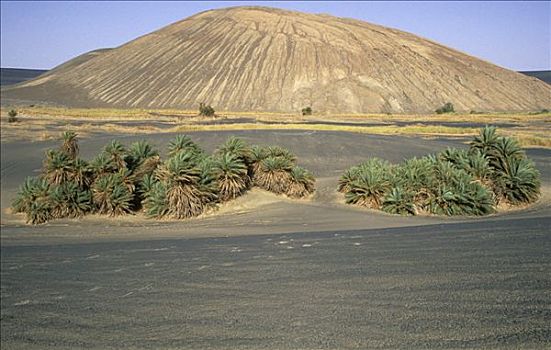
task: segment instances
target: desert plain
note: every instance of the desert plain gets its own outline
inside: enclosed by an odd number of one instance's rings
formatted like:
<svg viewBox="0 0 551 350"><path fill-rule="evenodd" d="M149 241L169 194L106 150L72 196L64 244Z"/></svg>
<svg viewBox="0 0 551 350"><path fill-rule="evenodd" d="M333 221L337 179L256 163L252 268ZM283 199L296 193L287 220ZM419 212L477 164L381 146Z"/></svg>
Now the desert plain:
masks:
<svg viewBox="0 0 551 350"><path fill-rule="evenodd" d="M400 116L345 117L316 119L281 115L228 114L210 119L156 111L155 121L143 115L85 118L73 109L60 116L30 110L21 114L19 123L2 122L1 167L1 311L2 347L9 349L71 349L76 348L251 349L442 348L548 348L551 344L551 235L551 150L538 144L524 147L542 175L542 197L533 205L512 211L503 210L487 217L396 216L344 204L344 197L336 191L337 181L343 170L370 157L379 157L394 163L451 147L467 147L467 141L486 120L498 125L501 133L527 135L524 139L546 143L549 115L518 117L511 115L455 117L453 121L420 116L408 118L417 129L409 129ZM300 163L316 175L316 192L310 199L294 200L257 189L199 217L183 221L149 219L141 214L115 218L93 215L78 219L54 220L41 226L26 225L24 215L11 213L9 206L24 178L39 174L45 150L60 145L56 135L69 128L80 133L80 156L88 160L114 137L125 144L146 139L163 154L171 137L185 133L209 152L231 135L253 144L285 146L297 155Z"/></svg>

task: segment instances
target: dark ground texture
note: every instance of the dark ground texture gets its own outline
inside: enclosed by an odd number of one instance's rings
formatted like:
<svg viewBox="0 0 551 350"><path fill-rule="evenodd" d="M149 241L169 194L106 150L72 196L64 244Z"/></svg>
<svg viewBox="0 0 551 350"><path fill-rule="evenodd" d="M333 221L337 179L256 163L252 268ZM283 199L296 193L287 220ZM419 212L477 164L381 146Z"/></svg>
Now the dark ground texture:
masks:
<svg viewBox="0 0 551 350"><path fill-rule="evenodd" d="M357 349L551 348L551 252L550 219L530 219L499 220L390 229L224 238L209 238L45 246L2 247L2 286L1 313L3 349L143 348L182 349Z"/></svg>

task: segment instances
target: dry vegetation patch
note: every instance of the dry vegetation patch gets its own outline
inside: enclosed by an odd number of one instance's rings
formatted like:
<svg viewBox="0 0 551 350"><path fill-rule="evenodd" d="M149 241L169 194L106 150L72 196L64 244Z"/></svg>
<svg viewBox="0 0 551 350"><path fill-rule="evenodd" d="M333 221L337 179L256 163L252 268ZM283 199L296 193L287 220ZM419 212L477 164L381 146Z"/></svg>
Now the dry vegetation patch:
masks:
<svg viewBox="0 0 551 350"><path fill-rule="evenodd" d="M36 107L18 107L18 122L8 123L8 112L11 108L2 108L0 122L3 142L20 139L41 140L50 139L61 132L71 130L78 132L83 137L95 133L141 134L226 130L302 130L351 132L367 134L400 135L416 135L433 137L446 136L470 136L475 135L480 125L494 124L511 126L500 126L503 134L516 137L523 147L551 147L551 137L548 132L551 119L551 113L527 114L513 114L501 113L487 114L394 115L380 114L359 114L303 115L286 113L254 112L217 112L217 117L199 117L196 111L166 109L162 110L127 109L99 109Z"/></svg>

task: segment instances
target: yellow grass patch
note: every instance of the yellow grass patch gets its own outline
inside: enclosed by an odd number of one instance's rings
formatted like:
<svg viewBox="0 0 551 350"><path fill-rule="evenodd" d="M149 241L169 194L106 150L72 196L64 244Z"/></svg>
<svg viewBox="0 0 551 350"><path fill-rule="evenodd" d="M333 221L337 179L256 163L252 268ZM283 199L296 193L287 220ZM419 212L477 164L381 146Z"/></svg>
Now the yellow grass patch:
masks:
<svg viewBox="0 0 551 350"><path fill-rule="evenodd" d="M478 132L478 128L467 128L440 126L427 126L421 125L403 126L405 127L391 125L387 126L349 126L321 124L302 124L298 123L290 124L266 124L244 123L238 124L200 125L183 125L177 126L168 130L170 132L184 132L203 131L226 130L301 130L324 131L331 131L350 132L370 134L381 134L392 135L405 134L412 135L416 134L423 135L473 135Z"/></svg>
<svg viewBox="0 0 551 350"><path fill-rule="evenodd" d="M471 136L479 133L479 128L437 125L427 125L422 123L456 122L485 124L510 123L515 125L515 129L499 128L500 133L517 138L523 147L551 147L551 138L545 130L551 121L551 113L530 114L506 113L422 115L408 114L393 115L381 114L334 114L303 116L299 114L268 112L217 112L220 119L230 120L240 118L251 118L251 123L218 124L206 125L198 123L207 120L216 120L216 118L198 117L197 111L168 109L125 109L103 108L65 108L37 106L17 108L19 123L7 123L7 112L12 107L2 108L1 115L2 141L17 139L29 139L33 140L48 139L65 130L71 130L83 135L96 132L106 132L116 134L141 134L228 130L299 130L351 132L367 134L400 135L417 135L434 137L447 136ZM163 128L153 125L125 125L110 122L133 121L138 120L174 124L173 128ZM352 123L366 123L381 124L376 126L348 125L337 125L327 123L336 121ZM394 125L399 122L420 123L403 126ZM283 123L285 124L263 124L256 121ZM83 119L90 122L82 123Z"/></svg>

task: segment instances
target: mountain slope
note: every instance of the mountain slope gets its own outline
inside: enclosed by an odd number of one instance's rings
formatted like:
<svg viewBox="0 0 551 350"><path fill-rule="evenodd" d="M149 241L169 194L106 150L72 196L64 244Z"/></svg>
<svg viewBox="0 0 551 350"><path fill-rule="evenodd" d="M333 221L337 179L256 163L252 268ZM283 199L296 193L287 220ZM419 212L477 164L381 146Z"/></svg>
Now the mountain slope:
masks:
<svg viewBox="0 0 551 350"><path fill-rule="evenodd" d="M73 106L103 106L157 108L197 108L199 102L207 102L219 110L297 111L308 105L318 112L431 112L449 100L459 110L496 111L534 110L551 107L551 87L536 79L505 69L411 34L356 20L258 7L237 7L203 12L132 41L120 47L99 53L77 65L65 64L35 80L2 90L3 97L45 101Z"/></svg>

